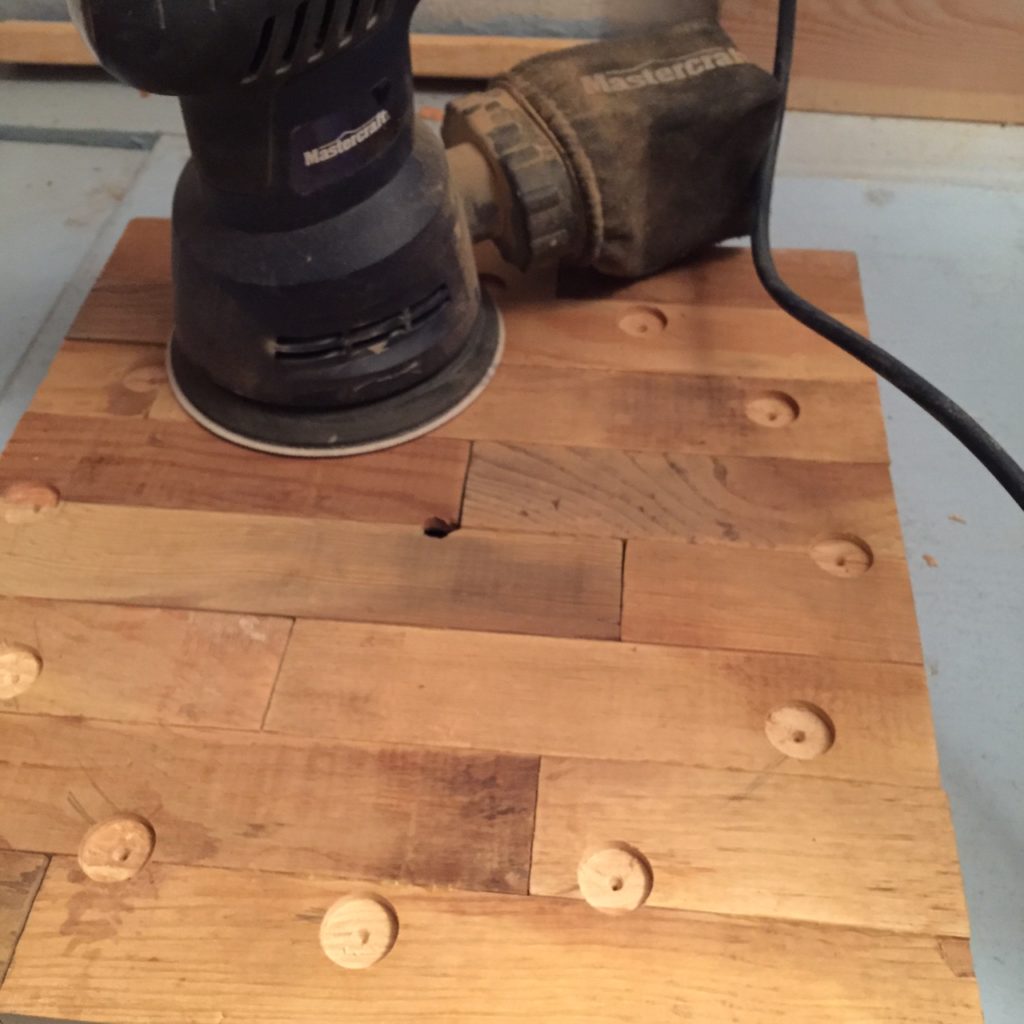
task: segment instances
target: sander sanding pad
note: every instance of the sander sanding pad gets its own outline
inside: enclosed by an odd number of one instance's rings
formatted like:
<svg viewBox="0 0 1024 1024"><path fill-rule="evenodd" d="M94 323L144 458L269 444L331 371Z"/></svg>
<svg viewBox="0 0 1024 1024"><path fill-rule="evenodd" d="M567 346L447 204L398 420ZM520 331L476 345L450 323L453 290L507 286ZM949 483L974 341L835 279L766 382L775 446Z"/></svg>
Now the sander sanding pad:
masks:
<svg viewBox="0 0 1024 1024"><path fill-rule="evenodd" d="M433 378L404 393L382 401L341 410L303 410L280 408L247 400L221 388L179 352L172 340L168 353L168 372L173 393L186 412L204 428L232 443L265 453L302 458L338 458L366 454L395 447L429 434L459 416L483 394L501 363L505 342L504 323L497 306L485 290L480 315L469 342L452 363Z"/></svg>

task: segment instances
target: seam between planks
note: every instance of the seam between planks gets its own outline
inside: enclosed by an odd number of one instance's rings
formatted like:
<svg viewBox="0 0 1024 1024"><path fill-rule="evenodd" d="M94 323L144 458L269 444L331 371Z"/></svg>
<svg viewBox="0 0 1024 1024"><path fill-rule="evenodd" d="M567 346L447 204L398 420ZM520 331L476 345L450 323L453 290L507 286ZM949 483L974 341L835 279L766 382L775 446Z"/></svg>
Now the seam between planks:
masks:
<svg viewBox="0 0 1024 1024"><path fill-rule="evenodd" d="M37 880L28 897L26 909L13 940L11 956L7 963L0 965L0 989L2 989L8 975L13 966L21 940L27 927L37 898L53 861L53 855L34 851L8 850L12 853L26 853L46 858L43 868L38 874Z"/></svg>
<svg viewBox="0 0 1024 1024"><path fill-rule="evenodd" d="M267 720L271 711L279 680L282 674L288 652L296 626L298 620L293 617L288 628L288 634L282 647L276 670L265 705L258 730L245 730L264 732Z"/></svg>

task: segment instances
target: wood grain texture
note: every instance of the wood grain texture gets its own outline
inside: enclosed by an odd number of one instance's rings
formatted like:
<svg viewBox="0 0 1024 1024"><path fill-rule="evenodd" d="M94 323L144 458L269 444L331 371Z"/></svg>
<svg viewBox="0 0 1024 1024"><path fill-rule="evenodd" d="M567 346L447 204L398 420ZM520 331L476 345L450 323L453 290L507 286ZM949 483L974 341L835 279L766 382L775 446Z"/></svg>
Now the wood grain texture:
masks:
<svg viewBox="0 0 1024 1024"><path fill-rule="evenodd" d="M418 528L267 516L69 504L23 527L0 522L0 579L6 595L257 614L350 619L443 627L606 638L619 636L622 546L617 541L460 531L443 541L426 538Z"/></svg>
<svg viewBox="0 0 1024 1024"><path fill-rule="evenodd" d="M935 938L644 909L626 918L609 918L573 901L420 891L393 886L380 891L394 906L400 921L399 941L385 963L368 971L341 971L319 952L318 932L323 912L356 887L353 883L154 865L144 876L114 891L86 882L72 862L58 858L47 876L8 983L0 993L0 1010L103 1020L113 1024L207 1024L216 1020L274 1024L300 1017L311 1024L333 1024L346 1015L377 1024L420 1020L424 1004L447 1024L527 1024L659 1024L674 1019L710 1024L831 1024L923 1022L930 1024L979 1024L977 986L953 973Z"/></svg>
<svg viewBox="0 0 1024 1024"><path fill-rule="evenodd" d="M503 892L526 891L537 774L537 760L510 756L352 746L222 730L168 729L0 714L0 803L4 808L1 837L10 847L64 854L74 854L89 826L115 814L135 814L151 824L156 834L155 861L305 874L317 872L372 880L394 880Z"/></svg>
<svg viewBox="0 0 1024 1024"><path fill-rule="evenodd" d="M30 413L24 417L0 459L0 489L14 481L43 479L67 501L175 509L276 514L377 523L401 523L420 526L434 517L453 523L459 522L470 448L466 442L428 437L389 451L349 459L303 460L271 456L227 444L191 421L174 422L134 417L78 417Z"/></svg>
<svg viewBox="0 0 1024 1024"><path fill-rule="evenodd" d="M531 877L532 894L578 898L577 868L586 851L618 840L638 849L653 866L654 884L649 905L720 914L746 915L955 936L970 934L946 797L938 790L916 790L777 774L775 757L759 773L716 771L660 765L550 759L542 761Z"/></svg>
<svg viewBox="0 0 1024 1024"><path fill-rule="evenodd" d="M508 358L488 396L441 436L372 459L299 465L215 442L189 421L168 388L162 344L169 324L166 222L133 224L0 467L0 794L0 845L57 855L0 998L0 1009L134 1024L361 1020L621 1024L979 1024L952 833L938 777L927 694L875 383L772 311L743 253L727 253L589 302L555 297L595 283L515 274L483 250L485 286L499 295L511 328ZM356 977L328 961L319 942L323 914L345 897L376 895L394 902L399 941L387 959ZM155 836L154 859L128 882L96 889L67 861L92 823L135 814ZM574 899L581 862L599 849L654 862L653 905L614 920ZM784 254L785 273L839 314L862 323L863 304L851 255ZM597 905L643 900L599 858ZM425 519L455 522L464 503L463 527L443 540L424 536ZM533 830L543 760L541 831Z"/></svg>
<svg viewBox="0 0 1024 1024"><path fill-rule="evenodd" d="M880 464L826 463L784 459L765 459L480 442L474 445L463 511L463 525L488 529L631 538L678 538L694 543L776 548L805 552L821 537L852 532L866 539L878 555L903 556L901 529L888 467Z"/></svg>
<svg viewBox="0 0 1024 1024"><path fill-rule="evenodd" d="M600 303L564 301L555 306L545 302L512 304L504 311L507 339L506 362L524 365L718 376L788 378L796 380L874 381L874 374L864 366L778 310L741 308L703 303L646 303L606 300ZM865 317L851 317L851 325L865 333L869 330Z"/></svg>
<svg viewBox="0 0 1024 1024"><path fill-rule="evenodd" d="M807 553L684 543L660 540L629 541L625 564L622 639L633 641L919 664L922 657L914 604L906 562L897 558L878 558L870 571L858 578L841 578L822 571Z"/></svg>
<svg viewBox="0 0 1024 1024"><path fill-rule="evenodd" d="M500 369L488 390L470 409L440 431L439 435L481 441L636 450L778 457L823 461L887 463L888 453L876 384L704 377L509 365ZM763 395L786 394L800 406L799 419L780 430L754 424L747 416L747 404Z"/></svg>
<svg viewBox="0 0 1024 1024"><path fill-rule="evenodd" d="M936 787L938 776L927 689L922 670L911 667L641 645L302 621L296 625L267 719L267 729L355 741L509 750L514 752L676 763L758 771L772 763L778 773ZM838 741L828 755L814 762L781 761L765 736L765 720L776 707L797 700L823 707L835 726Z"/></svg>
<svg viewBox="0 0 1024 1024"><path fill-rule="evenodd" d="M147 342L164 345L170 340L173 327L173 298L171 286L171 222L162 218L139 218L131 221L69 330L68 337L74 339L96 339L111 341Z"/></svg>
<svg viewBox="0 0 1024 1024"><path fill-rule="evenodd" d="M14 701L0 701L1 711L38 715L78 716L119 721L259 729L292 625L287 619L0 598L0 639L29 646L38 652L44 666L38 681Z"/></svg>
<svg viewBox="0 0 1024 1024"><path fill-rule="evenodd" d="M1015 0L887 0L881 3L858 2L839 5L829 0L810 0L801 4L791 106L800 109L973 120L1024 122L1024 71L1019 58L1024 39L1024 11ZM753 0L723 0L723 23L752 58L769 67L774 45L776 8Z"/></svg>
<svg viewBox="0 0 1024 1024"><path fill-rule="evenodd" d="M0 850L0 987L3 983L47 866L48 858L39 854L14 852L9 850Z"/></svg>
<svg viewBox="0 0 1024 1024"><path fill-rule="evenodd" d="M164 350L155 346L75 341L67 341L60 349L30 407L33 413L75 417L109 417L117 419L147 418L160 392L173 401L166 373ZM183 419L184 413L173 418Z"/></svg>
<svg viewBox="0 0 1024 1024"><path fill-rule="evenodd" d="M435 448L442 438L532 444L697 454L761 456L815 461L885 463L889 460L877 389L873 383L694 376L524 365L511 361L500 369L492 386L472 408L433 437L423 451L442 451L454 462L459 455L451 448ZM65 345L31 407L34 413L124 420L134 418L178 423L181 429L147 432L131 427L129 438L167 437L182 440L205 452L215 449L191 425L169 391L160 351L141 345L72 341ZM770 429L751 421L747 406L765 395L787 395L799 405L799 419L782 429ZM263 461L263 475L279 473L290 482L298 472ZM256 467L257 461L224 452L219 462ZM382 463L388 473L401 454L363 463L370 468ZM371 491L361 503L349 500L357 518L375 498ZM320 471L341 478L350 473L347 468ZM256 511L268 505L273 496L259 496ZM443 486L449 496L455 488L450 477ZM113 428L106 428L106 437L118 438ZM581 332L577 342L585 346L587 336ZM392 480L391 488L401 488L400 481Z"/></svg>

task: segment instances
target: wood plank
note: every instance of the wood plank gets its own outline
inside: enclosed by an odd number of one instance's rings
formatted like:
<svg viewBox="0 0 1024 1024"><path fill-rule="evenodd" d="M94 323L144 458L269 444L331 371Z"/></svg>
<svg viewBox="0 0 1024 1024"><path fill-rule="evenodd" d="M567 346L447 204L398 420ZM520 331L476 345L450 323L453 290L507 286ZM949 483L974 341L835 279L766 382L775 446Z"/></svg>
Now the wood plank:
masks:
<svg viewBox="0 0 1024 1024"><path fill-rule="evenodd" d="M795 109L953 119L1024 122L1024 78L1019 58L1024 37L1024 12L1017 0L889 0L838 5L828 0L808 0L800 5L792 103ZM776 7L747 0L723 0L723 23L750 57L768 68L774 50Z"/></svg>
<svg viewBox="0 0 1024 1024"><path fill-rule="evenodd" d="M888 462L887 445L877 387L873 384L661 375L562 368L504 365L487 391L470 409L439 432L443 436L480 441L729 455L740 455L845 462ZM799 417L784 427L772 429L753 422L747 413L751 403L778 396L799 406Z"/></svg>
<svg viewBox="0 0 1024 1024"><path fill-rule="evenodd" d="M655 873L651 906L957 936L969 935L957 853L945 794L937 790L910 789L778 774L770 763L759 773L720 771L646 764L544 759L541 770L530 892L541 895L578 898L577 869L587 851L619 840L645 855Z"/></svg>
<svg viewBox="0 0 1024 1024"><path fill-rule="evenodd" d="M50 1016L77 1015L114 1024L179 1024L183 1021L245 1020L254 1024L332 1024L348 1015L375 1024L431 1018L451 1024L659 1024L674 1019L712 1024L846 1024L875 1021L939 1024L979 1024L977 984L954 974L934 938L648 910L623 918L609 918L571 901L386 888L400 922L399 941L386 961L370 971L341 971L318 950L320 918L336 899L353 891L351 883L157 865L116 891L86 881L72 861L58 859L46 878L8 983L0 993L0 1009Z"/></svg>
<svg viewBox="0 0 1024 1024"><path fill-rule="evenodd" d="M0 598L0 641L24 645L37 652L43 664L41 676L27 692L10 701L0 701L0 710L25 714L79 716L120 721L260 729L292 624L287 619Z"/></svg>
<svg viewBox="0 0 1024 1024"><path fill-rule="evenodd" d="M454 628L607 638L619 636L622 549L619 541L460 531L444 540L430 539L418 528L284 517L67 504L23 525L0 522L0 593L15 596L256 614L335 618Z"/></svg>
<svg viewBox="0 0 1024 1024"><path fill-rule="evenodd" d="M79 312L67 336L74 339L97 339L111 341L148 342L164 345L170 340L174 322L171 283L171 222L163 218L138 218L128 224L112 255Z"/></svg>
<svg viewBox="0 0 1024 1024"><path fill-rule="evenodd" d="M587 270L566 270L560 275L558 293L561 299L669 303L707 308L730 307L747 310L777 311L776 305L761 285L753 266L749 249L741 247L720 247L665 273L636 281L606 277ZM776 253L776 262L783 277L794 289L834 315L863 319L865 310L856 254L849 252L806 250L781 250Z"/></svg>
<svg viewBox="0 0 1024 1024"><path fill-rule="evenodd" d="M660 540L637 540L628 542L625 567L622 638L631 641L920 664L922 657L910 579L905 560L878 556L870 572L855 578L836 577L818 567L807 553L686 543Z"/></svg>
<svg viewBox="0 0 1024 1024"><path fill-rule="evenodd" d="M81 66L95 65L97 59L71 23L14 19L0 21L0 62Z"/></svg>
<svg viewBox="0 0 1024 1024"><path fill-rule="evenodd" d="M435 518L458 524L470 450L467 442L429 437L386 452L349 459L299 460L258 453L224 442L189 420L166 422L132 417L96 418L30 413L24 417L0 459L0 490L11 482L44 478L65 500L174 509L243 512L418 525Z"/></svg>
<svg viewBox="0 0 1024 1024"><path fill-rule="evenodd" d="M1017 59L1024 33L1024 21L1014 0L987 0L983 3L889 0L882 4L860 3L838 11L826 0L802 4L795 73L789 104L795 109L889 116L900 116L1024 123L1024 97ZM456 78L490 78L531 57L587 42L581 39L415 34L411 40L415 73L425 77ZM71 24L30 21L0 21L0 61L31 63L87 65L96 61ZM775 8L744 0L726 0L723 23L755 61L770 67L775 27Z"/></svg>
<svg viewBox="0 0 1024 1024"><path fill-rule="evenodd" d="M829 380L874 381L873 372L781 311L667 303L645 304L606 300L600 302L518 303L505 308L506 362L524 365L721 376L788 378L796 380ZM849 322L863 333L868 331L866 317L850 317Z"/></svg>
<svg viewBox="0 0 1024 1024"><path fill-rule="evenodd" d="M521 753L648 761L759 771L770 763L777 773L937 787L938 773L927 688L921 668L693 649L353 624L299 621L292 636L267 719L268 730L357 741L503 750ZM780 758L765 736L765 720L777 707L803 701L825 710L835 729L836 743L827 755L811 763Z"/></svg>
<svg viewBox="0 0 1024 1024"><path fill-rule="evenodd" d="M173 402L166 374L164 349L153 346L74 341L67 341L60 349L34 399L30 408L35 413L79 417L145 418L150 412L159 393L165 393Z"/></svg>
<svg viewBox="0 0 1024 1024"><path fill-rule="evenodd" d="M13 852L9 850L0 850L0 987L2 985L48 864L48 858L38 854Z"/></svg>
<svg viewBox="0 0 1024 1024"><path fill-rule="evenodd" d="M483 442L474 445L463 510L465 526L499 530L636 538L676 537L699 543L805 550L822 537L853 532L864 538L878 555L902 556L904 549L889 469L881 464L844 464L786 460L502 444Z"/></svg>
<svg viewBox="0 0 1024 1024"><path fill-rule="evenodd" d="M537 776L537 760L498 755L340 745L243 732L154 727L0 714L0 803L4 808L3 835L12 847L74 855L89 825L117 813L136 813L151 823L156 835L155 859L162 862L402 881L504 892L526 891Z"/></svg>

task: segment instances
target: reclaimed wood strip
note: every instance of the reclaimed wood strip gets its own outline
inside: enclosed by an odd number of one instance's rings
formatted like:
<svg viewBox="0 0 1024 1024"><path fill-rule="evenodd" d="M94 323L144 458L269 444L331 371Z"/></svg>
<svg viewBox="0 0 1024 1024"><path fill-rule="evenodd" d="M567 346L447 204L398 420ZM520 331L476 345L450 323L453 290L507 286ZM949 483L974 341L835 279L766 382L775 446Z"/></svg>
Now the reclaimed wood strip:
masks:
<svg viewBox="0 0 1024 1024"><path fill-rule="evenodd" d="M15 852L4 848L0 853L0 987L2 985L48 864L48 857L39 854Z"/></svg>
<svg viewBox="0 0 1024 1024"><path fill-rule="evenodd" d="M908 789L780 774L774 770L780 758L768 759L761 772L731 772L638 763L549 759L542 760L530 892L540 895L580 898L576 871L586 852L619 840L642 853L655 875L650 904L658 907L966 937L970 932L946 796L939 790Z"/></svg>
<svg viewBox="0 0 1024 1024"><path fill-rule="evenodd" d="M139 218L129 222L111 257L83 305L67 336L73 339L98 339L106 341L149 342L162 345L169 342L173 328L173 299L171 289L171 232L169 219Z"/></svg>
<svg viewBox="0 0 1024 1024"><path fill-rule="evenodd" d="M470 629L606 638L619 636L622 548L619 541L461 530L442 541L425 536L420 528L300 518L72 504L65 504L26 523L0 523L0 593L12 596L297 617L333 618Z"/></svg>
<svg viewBox="0 0 1024 1024"><path fill-rule="evenodd" d="M165 365L165 350L154 346L76 341L67 341L60 349L30 407L32 413L77 417L110 417L118 420L147 417L159 392L166 392L172 401Z"/></svg>
<svg viewBox="0 0 1024 1024"><path fill-rule="evenodd" d="M903 559L874 556L870 569L859 575L860 540L834 539L837 550L850 546L850 560L840 553L833 562L833 543L827 541L809 553L642 539L628 542L625 567L622 638L631 641L919 664L923 660L908 569Z"/></svg>
<svg viewBox="0 0 1024 1024"><path fill-rule="evenodd" d="M939 786L928 693L922 669L915 667L629 644L453 632L372 625L299 621L292 636L267 719L268 730L356 741L502 750L520 753L648 761L759 771L771 762L779 773L930 787ZM817 761L782 760L766 736L766 720L778 707L807 703L823 710L832 724L836 744Z"/></svg>
<svg viewBox="0 0 1024 1024"><path fill-rule="evenodd" d="M712 376L787 378L795 380L873 381L873 372L778 309L754 309L702 304L644 303L605 300L600 302L563 301L555 304L541 302L513 304L504 310L507 337L506 362L524 365ZM849 317L850 324L863 332L868 332L866 317Z"/></svg>
<svg viewBox="0 0 1024 1024"><path fill-rule="evenodd" d="M888 468L882 464L826 463L785 459L766 459L479 442L473 448L463 512L463 525L485 529L630 538L676 538L698 543L807 550L823 537L853 532L863 537L878 555L904 555L899 518Z"/></svg>
<svg viewBox="0 0 1024 1024"><path fill-rule="evenodd" d="M356 746L222 730L174 729L18 715L0 714L0 791L4 836L13 847L73 856L90 824L120 813L138 814L152 825L156 835L155 859L163 862L403 881L502 892L526 892L537 776L537 760L506 755Z"/></svg>
<svg viewBox="0 0 1024 1024"><path fill-rule="evenodd" d="M132 882L113 890L86 881L74 862L60 858L53 865L35 905L14 969L0 995L0 1009L50 1016L81 1016L114 1024L174 1024L237 1019L263 1024L300 1019L307 1024L332 1024L349 1014L371 1024L391 1024L430 1015L451 1024L657 1024L674 1019L712 1024L846 1024L864 1020L919 1021L934 1024L979 1024L977 985L953 972L934 937L644 909L629 917L608 917L572 901L416 890L393 886L379 891L392 904L399 923L398 941L387 960L370 970L348 972L333 965L318 948L321 917L337 899L366 888L356 883L156 865Z"/></svg>
<svg viewBox="0 0 1024 1024"><path fill-rule="evenodd" d="M17 481L43 479L68 501L161 508L290 515L380 523L422 524L435 518L454 525L459 522L470 448L466 442L428 437L389 451L348 459L300 460L254 452L222 441L191 421L171 422L135 417L91 417L30 413L25 416L0 459L0 489Z"/></svg>
<svg viewBox="0 0 1024 1024"><path fill-rule="evenodd" d="M724 378L510 365L502 366L488 390L469 410L440 431L439 435L478 441L720 455L762 456L817 461L888 463L888 450L877 387L872 383Z"/></svg>
<svg viewBox="0 0 1024 1024"><path fill-rule="evenodd" d="M260 729L292 625L291 620L252 616L0 598L0 641L36 653L41 667L38 679L23 694L0 702L0 711L136 722Z"/></svg>

